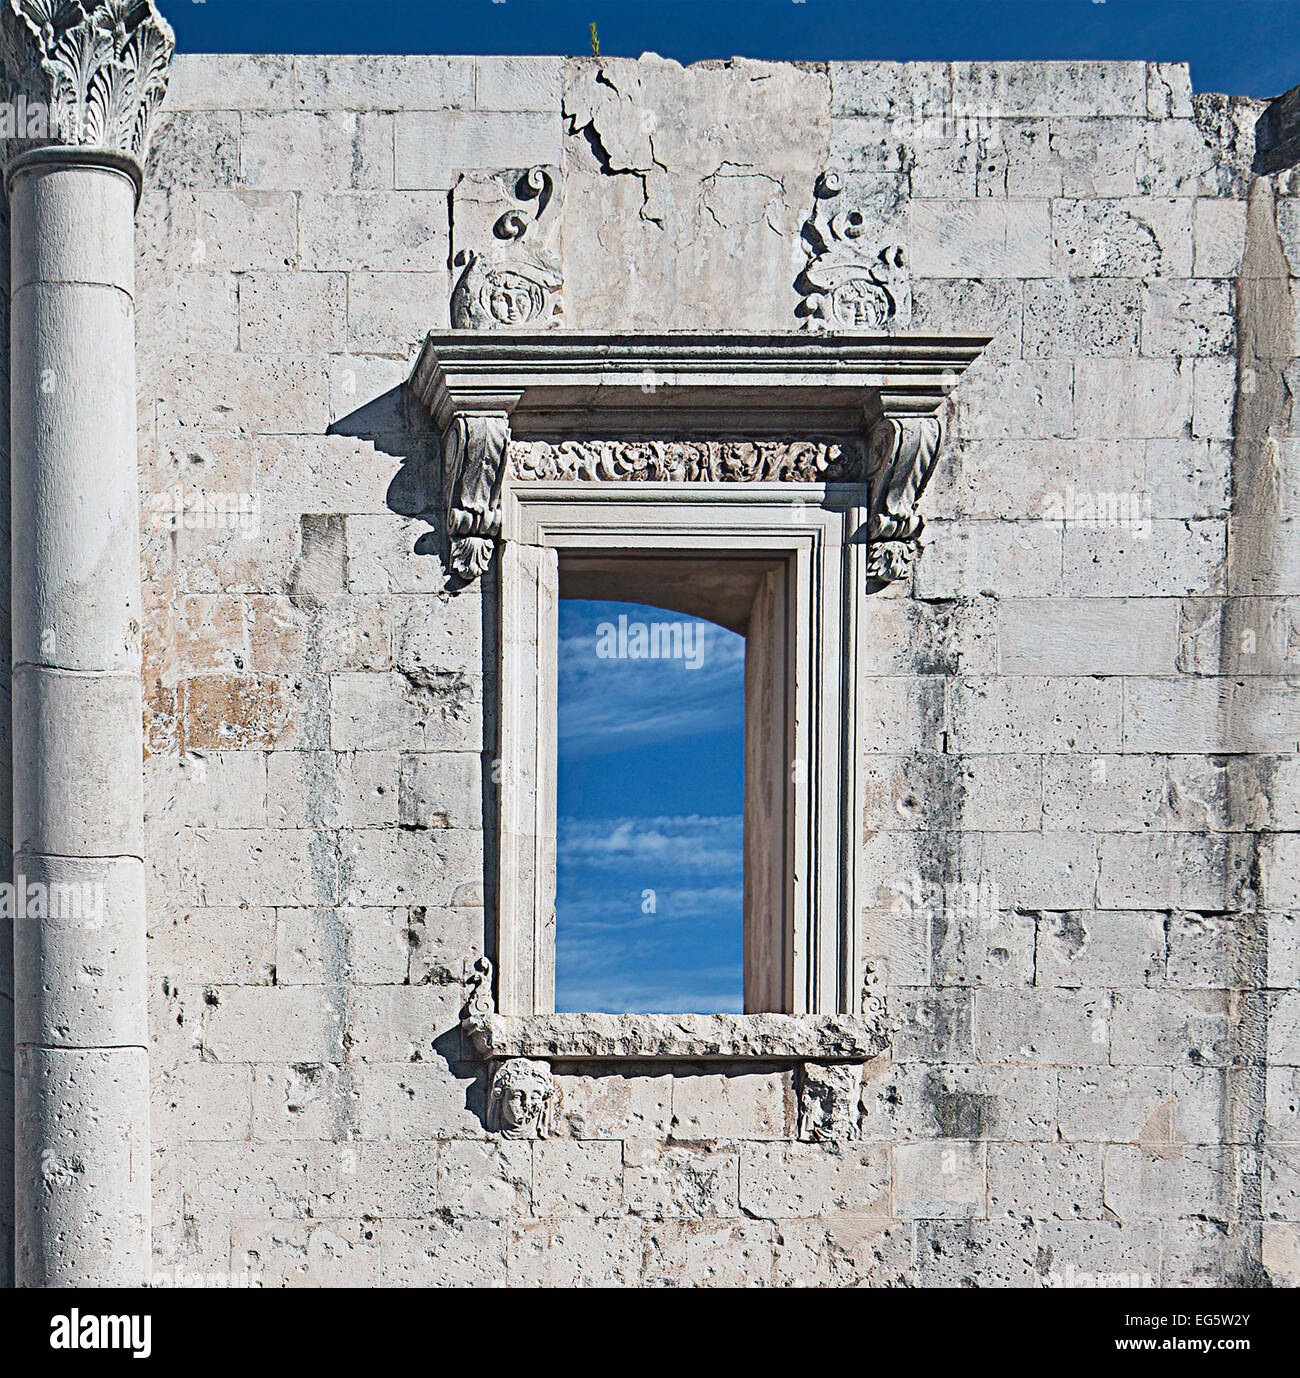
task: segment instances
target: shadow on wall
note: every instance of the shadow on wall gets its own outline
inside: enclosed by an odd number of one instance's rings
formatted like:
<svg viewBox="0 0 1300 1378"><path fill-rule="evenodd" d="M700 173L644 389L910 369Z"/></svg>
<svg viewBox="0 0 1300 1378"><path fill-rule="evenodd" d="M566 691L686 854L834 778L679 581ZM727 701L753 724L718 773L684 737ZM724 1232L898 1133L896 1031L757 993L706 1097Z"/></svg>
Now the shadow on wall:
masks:
<svg viewBox="0 0 1300 1378"><path fill-rule="evenodd" d="M481 814L483 869L479 882L484 925L472 949L465 951L466 971L477 956L493 949L494 902L497 861L495 774L497 573L495 563L483 578L466 587L452 572L441 499L443 479L441 442L425 407L402 385L378 396L333 423L326 433L365 441L399 462L385 496L387 509L408 529L400 539L405 554L431 566L427 571L413 571L403 590L417 590L434 605L456 597L478 598L481 611L481 653L477 673L482 689ZM461 666L431 664L421 659L404 660L400 649L394 646L394 668L404 676L410 694L428 711L460 712L464 677ZM452 1076L463 1084L465 1109L486 1124L486 1079L482 1061L465 1045L458 1023L439 1033L432 1045ZM464 972L448 972L443 978L459 985ZM304 520L304 558L307 552L307 516Z"/></svg>

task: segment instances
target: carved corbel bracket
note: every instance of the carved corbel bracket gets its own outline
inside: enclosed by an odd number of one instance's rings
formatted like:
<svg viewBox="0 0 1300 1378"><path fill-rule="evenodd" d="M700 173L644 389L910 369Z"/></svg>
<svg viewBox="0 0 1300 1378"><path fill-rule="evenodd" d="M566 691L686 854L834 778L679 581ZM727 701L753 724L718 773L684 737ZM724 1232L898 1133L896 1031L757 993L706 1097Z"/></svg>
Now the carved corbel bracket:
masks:
<svg viewBox="0 0 1300 1378"><path fill-rule="evenodd" d="M883 417L871 428L868 449L869 508L867 572L869 578L885 584L906 578L910 572L925 524L916 507L936 465L942 437L942 428L938 416Z"/></svg>
<svg viewBox="0 0 1300 1378"><path fill-rule="evenodd" d="M488 569L501 529L501 489L510 430L508 413L494 412L458 412L452 416L443 433L443 493L450 571L466 583L478 578Z"/></svg>
<svg viewBox="0 0 1300 1378"><path fill-rule="evenodd" d="M63 145L117 155L133 163L137 177L145 162L153 117L165 94L175 35L150 0L0 0L0 61L23 99L15 103L14 127L4 133L11 157L44 146Z"/></svg>

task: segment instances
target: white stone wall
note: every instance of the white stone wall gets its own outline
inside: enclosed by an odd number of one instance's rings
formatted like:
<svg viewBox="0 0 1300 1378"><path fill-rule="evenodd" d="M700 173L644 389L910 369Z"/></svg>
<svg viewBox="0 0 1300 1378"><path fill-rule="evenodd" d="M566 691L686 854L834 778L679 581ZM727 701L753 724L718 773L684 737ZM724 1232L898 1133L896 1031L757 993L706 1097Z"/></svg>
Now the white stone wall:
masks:
<svg viewBox="0 0 1300 1378"><path fill-rule="evenodd" d="M1137 64L675 64L657 60L179 57L139 213L139 338L156 1253L160 1271L256 1273L265 1281L1035 1284L1121 1273L1173 1284L1257 1281L1300 1282L1300 996L1296 931L1300 701L1294 693L1300 468L1286 385L1296 383L1297 178L1251 179L1255 103L1191 95L1185 68ZM957 394L915 583L875 597L862 753L874 785L861 842L880 885L862 934L906 1023L893 1055L865 1068L863 1141L834 1147L796 1143L793 1085L781 1068L564 1069L553 1138L503 1142L483 1129L483 1073L456 1029L463 967L483 943L485 767L493 755L493 577L452 597L436 551L436 441L399 391L417 341L448 319L448 192L456 170L562 166L566 328L795 330L801 229L818 172L839 165L880 240L909 246L919 329L994 334ZM1137 496L1146 532L1044 521L1066 493ZM167 492L246 501L245 518L169 531ZM945 906L963 883L997 887L999 918Z"/></svg>
<svg viewBox="0 0 1300 1378"><path fill-rule="evenodd" d="M13 1042L14 1038L13 924L11 919L0 919L0 1126L0 1215L0 1286L13 1286L14 1184L13 1130L14 1120ZM0 197L0 266L0 322L0 646L9 647L11 615L10 584L10 382L9 275L7 267L10 253L8 197ZM11 666L9 656L2 656L0 667L0 883L13 883L12 809L12 725Z"/></svg>

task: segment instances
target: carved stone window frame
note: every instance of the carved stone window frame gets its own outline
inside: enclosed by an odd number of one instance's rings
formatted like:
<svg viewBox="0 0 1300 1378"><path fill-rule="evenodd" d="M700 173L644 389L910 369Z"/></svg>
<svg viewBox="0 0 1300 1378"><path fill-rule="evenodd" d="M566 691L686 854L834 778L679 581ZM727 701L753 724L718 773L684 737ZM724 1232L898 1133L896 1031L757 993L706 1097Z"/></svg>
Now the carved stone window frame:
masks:
<svg viewBox="0 0 1300 1378"><path fill-rule="evenodd" d="M939 457L941 404L989 339L911 334L758 336L682 333L633 337L441 331L428 336L410 384L433 415L443 436L442 493L450 569L461 581L475 580L501 553L501 714L497 905L488 945L499 969L481 965L466 1012L466 1031L485 1058L658 1060L700 1058L861 1061L888 1046L884 1009L855 951L860 869L856 682L864 597L909 573L923 524L916 506ZM554 573L559 552L604 549L768 553L787 561L795 582L790 652L795 685L795 755L808 763L794 798L793 995L789 1012L726 1016L558 1015L553 1012L553 909L547 913L545 868L554 866L553 723L554 666L545 662L558 592Z"/></svg>

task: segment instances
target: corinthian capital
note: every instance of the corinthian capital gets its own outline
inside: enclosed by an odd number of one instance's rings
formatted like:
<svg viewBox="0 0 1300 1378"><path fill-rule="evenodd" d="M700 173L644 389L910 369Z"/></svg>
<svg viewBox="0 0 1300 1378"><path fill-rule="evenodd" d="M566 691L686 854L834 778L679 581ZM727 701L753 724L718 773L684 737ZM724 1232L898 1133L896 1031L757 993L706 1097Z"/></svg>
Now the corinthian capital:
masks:
<svg viewBox="0 0 1300 1378"><path fill-rule="evenodd" d="M0 57L10 89L6 93L11 127L3 130L11 154L21 153L25 148L53 144L108 151L131 158L142 167L146 159L152 118L165 93L174 45L174 34L151 0L0 0Z"/></svg>

